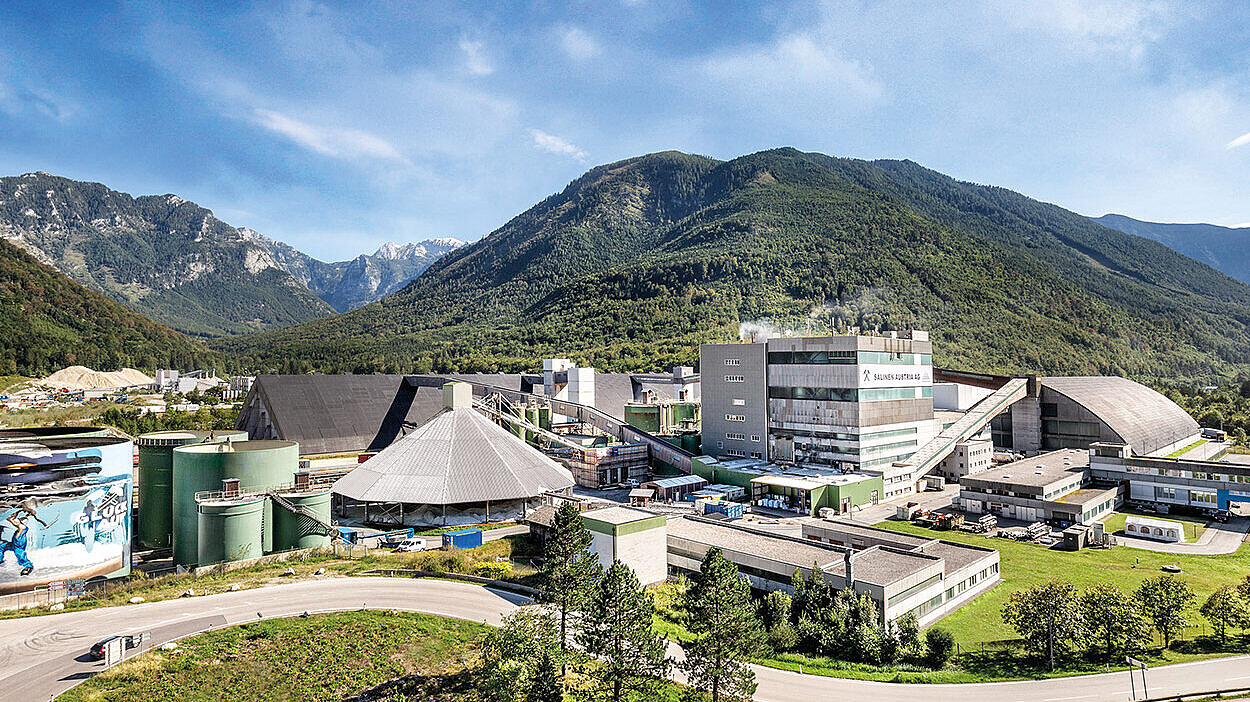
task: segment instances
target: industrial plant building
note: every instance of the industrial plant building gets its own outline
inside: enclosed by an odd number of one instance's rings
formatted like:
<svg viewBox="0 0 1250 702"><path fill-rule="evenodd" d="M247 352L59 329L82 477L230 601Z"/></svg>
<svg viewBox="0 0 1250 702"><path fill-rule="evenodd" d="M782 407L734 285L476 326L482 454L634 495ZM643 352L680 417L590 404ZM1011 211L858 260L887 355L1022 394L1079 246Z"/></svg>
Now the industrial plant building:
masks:
<svg viewBox="0 0 1250 702"><path fill-rule="evenodd" d="M601 566L607 570L616 561L621 561L630 567L643 586L665 581L667 574L667 543L666 518L662 515L624 507L610 507L581 512L580 519L592 537L591 551L595 554Z"/></svg>
<svg viewBox="0 0 1250 702"><path fill-rule="evenodd" d="M1115 482L1095 486L1089 470L1090 451L1077 449L1061 449L1005 465L961 480L958 504L965 511L972 514L986 513L1027 522L1044 521L1062 524L1085 524L1105 518L1122 502L1121 490Z"/></svg>
<svg viewBox="0 0 1250 702"><path fill-rule="evenodd" d="M523 517L527 510L539 504L544 493L566 491L575 484L571 472L474 408L471 384L451 381L442 387L444 410L336 481L332 491L344 500L344 508L360 508L365 519L403 524L467 524Z"/></svg>
<svg viewBox="0 0 1250 702"><path fill-rule="evenodd" d="M790 591L793 576L797 569L810 573L814 565L837 590L849 587L872 598L884 620L893 620L909 612L915 614L922 625L928 625L984 592L999 581L999 553L995 550L906 535L839 522L804 522L803 538L774 534L735 524L694 517L668 519L668 565L672 574L695 574L707 550L718 547L756 589Z"/></svg>

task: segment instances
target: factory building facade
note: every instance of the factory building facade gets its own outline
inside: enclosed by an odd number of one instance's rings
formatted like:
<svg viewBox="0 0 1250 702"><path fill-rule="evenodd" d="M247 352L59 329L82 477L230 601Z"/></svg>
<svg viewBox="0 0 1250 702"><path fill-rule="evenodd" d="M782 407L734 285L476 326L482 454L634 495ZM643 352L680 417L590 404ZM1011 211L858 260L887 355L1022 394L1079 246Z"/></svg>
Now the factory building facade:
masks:
<svg viewBox="0 0 1250 702"><path fill-rule="evenodd" d="M700 347L703 443L704 454L724 458L752 458L823 467L836 471L864 471L882 475L884 487L883 499L915 491L911 472L892 465L907 458L938 433L933 406L932 346L925 331L913 331L884 336L842 336L770 339L761 343L713 344Z"/></svg>

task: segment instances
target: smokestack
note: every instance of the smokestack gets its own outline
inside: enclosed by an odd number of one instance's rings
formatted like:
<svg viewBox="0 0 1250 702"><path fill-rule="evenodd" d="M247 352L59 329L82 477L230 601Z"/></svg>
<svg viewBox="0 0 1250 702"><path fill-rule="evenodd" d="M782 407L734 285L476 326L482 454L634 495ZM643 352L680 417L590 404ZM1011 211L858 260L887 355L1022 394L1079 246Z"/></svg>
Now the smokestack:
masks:
<svg viewBox="0 0 1250 702"><path fill-rule="evenodd" d="M852 558L853 550L848 548L844 553L844 559L846 588L853 589L854 579L853 560Z"/></svg>

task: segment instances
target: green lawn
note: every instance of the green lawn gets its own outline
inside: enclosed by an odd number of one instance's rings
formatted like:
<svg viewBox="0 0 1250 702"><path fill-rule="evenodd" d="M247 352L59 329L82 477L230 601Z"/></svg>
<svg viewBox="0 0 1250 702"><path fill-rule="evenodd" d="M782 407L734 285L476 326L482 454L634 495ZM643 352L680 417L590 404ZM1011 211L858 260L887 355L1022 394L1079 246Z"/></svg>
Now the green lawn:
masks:
<svg viewBox="0 0 1250 702"><path fill-rule="evenodd" d="M248 700L318 701L344 698L403 675L423 675L438 700L477 700L463 671L476 660L475 641L486 629L480 624L417 614L360 611L265 621L222 629L183 641L178 652L155 651L130 660L119 667L92 678L57 699L66 702L107 702L126 700L194 702Z"/></svg>
<svg viewBox="0 0 1250 702"><path fill-rule="evenodd" d="M221 629L184 640L176 652L154 651L136 657L83 683L57 698L58 702L241 702L279 700L290 702L355 699L360 693L384 685L385 699L430 702L481 702L476 678L480 638L488 628L481 624L412 613L372 611L355 611L257 622ZM683 688L669 683L647 701L678 702ZM575 662L569 682L574 688L582 682L583 667L595 663L583 660Z"/></svg>
<svg viewBox="0 0 1250 702"><path fill-rule="evenodd" d="M1158 520L1173 522L1183 526L1186 540L1190 542L1196 541L1205 532L1208 521L1199 517L1179 516L1173 515L1163 516L1152 513L1145 513L1133 510L1123 510L1115 512L1103 522L1108 533L1119 534L1123 532L1127 517L1131 515L1147 517Z"/></svg>
<svg viewBox="0 0 1250 702"><path fill-rule="evenodd" d="M1202 445L1208 442L1206 439L1200 439L1167 455L1166 458L1177 458Z"/></svg>
<svg viewBox="0 0 1250 702"><path fill-rule="evenodd" d="M963 650L976 650L982 646L1016 639L1015 632L1001 621L1001 610L1010 593L1056 578L1069 580L1082 589L1097 583L1112 583L1129 593L1143 580L1161 574L1161 565L1179 564L1183 571L1180 576L1197 594L1200 602L1220 586L1237 583L1250 572L1250 546L1243 545L1237 553L1221 556L1174 555L1121 547L1110 549L1085 549L1075 552L1050 549L1044 546L960 532L938 532L904 522L888 521L877 525L881 528L998 549L1001 555L1001 583L975 600L943 619L939 625L952 631ZM1190 620L1198 625L1185 632L1190 637L1203 634L1202 618L1195 611ZM1169 660L1185 656L1169 653Z"/></svg>

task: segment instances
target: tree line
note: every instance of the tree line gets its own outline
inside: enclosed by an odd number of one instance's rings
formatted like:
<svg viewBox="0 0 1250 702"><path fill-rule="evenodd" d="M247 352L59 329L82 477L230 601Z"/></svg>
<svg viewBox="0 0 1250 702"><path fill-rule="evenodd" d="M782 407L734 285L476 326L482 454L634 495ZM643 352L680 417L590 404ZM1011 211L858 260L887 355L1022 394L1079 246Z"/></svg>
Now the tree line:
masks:
<svg viewBox="0 0 1250 702"><path fill-rule="evenodd" d="M1152 633L1159 636L1166 650L1190 623L1197 597L1187 583L1173 575L1161 575L1144 581L1130 594L1109 583L1100 583L1081 592L1069 581L1055 580L1013 593L1002 611L1003 620L1015 629L1031 652L1045 660L1053 672L1057 659L1080 650L1090 654L1103 653L1109 663L1117 656L1142 650ZM1199 606L1197 612L1210 622L1218 638L1223 641L1231 628L1250 628L1250 575L1239 584L1219 587Z"/></svg>

